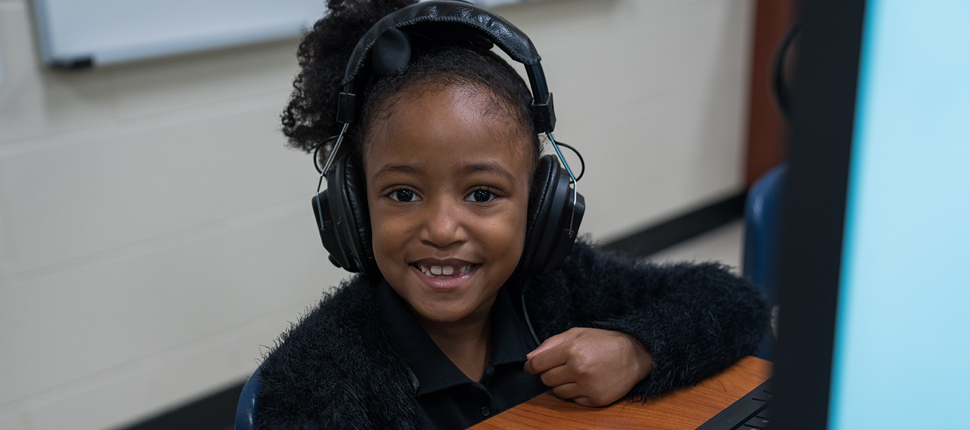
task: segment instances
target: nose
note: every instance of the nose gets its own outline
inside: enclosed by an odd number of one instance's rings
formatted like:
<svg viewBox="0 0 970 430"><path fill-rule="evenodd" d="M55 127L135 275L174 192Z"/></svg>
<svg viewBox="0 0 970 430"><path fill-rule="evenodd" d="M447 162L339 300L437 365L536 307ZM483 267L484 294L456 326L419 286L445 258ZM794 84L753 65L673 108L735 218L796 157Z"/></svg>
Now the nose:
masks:
<svg viewBox="0 0 970 430"><path fill-rule="evenodd" d="M445 248L465 241L469 238L465 227L461 204L445 198L439 198L427 205L427 212L424 217L421 235L422 241L439 248Z"/></svg>

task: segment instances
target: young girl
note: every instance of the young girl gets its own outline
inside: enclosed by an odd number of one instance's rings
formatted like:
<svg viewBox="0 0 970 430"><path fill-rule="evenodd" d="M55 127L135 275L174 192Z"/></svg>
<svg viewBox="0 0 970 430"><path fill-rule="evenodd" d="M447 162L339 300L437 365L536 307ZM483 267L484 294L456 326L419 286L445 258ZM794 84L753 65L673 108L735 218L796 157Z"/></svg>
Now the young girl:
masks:
<svg viewBox="0 0 970 430"><path fill-rule="evenodd" d="M579 240L559 268L545 275L522 261L531 258L528 243L543 215L536 211L541 154L539 132L553 121L514 69L488 50L490 44L443 24L406 26L378 44L395 46L387 60L355 63L351 55L360 38L377 20L411 2L330 1L330 12L306 37L299 50L302 71L294 83L294 95L283 117L284 130L293 145L312 153L324 142L320 160L335 160L350 181L336 190L328 177L330 198L345 191L357 212L365 258L336 257L345 266L360 266L364 273L348 279L283 336L261 366L262 387L257 399L256 428L465 428L551 389L556 396L586 406L603 406L623 398L641 399L702 380L755 350L767 330L767 308L754 288L716 264L658 266L610 257ZM507 25L468 5L421 3L394 16L435 13L475 18L491 27ZM358 65L370 72L349 85L344 75ZM354 118L346 128L335 118Z"/></svg>

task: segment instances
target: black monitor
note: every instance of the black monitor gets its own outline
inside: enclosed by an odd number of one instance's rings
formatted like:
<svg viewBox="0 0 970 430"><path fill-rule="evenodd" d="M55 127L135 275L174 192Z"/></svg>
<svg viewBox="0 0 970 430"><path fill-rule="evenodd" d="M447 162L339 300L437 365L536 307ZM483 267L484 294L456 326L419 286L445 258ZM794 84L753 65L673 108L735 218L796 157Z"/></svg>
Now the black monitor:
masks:
<svg viewBox="0 0 970 430"><path fill-rule="evenodd" d="M964 428L970 400L970 1L815 0L802 2L800 46L793 109L792 134L780 236L779 291L780 320L775 382L777 393L775 429Z"/></svg>

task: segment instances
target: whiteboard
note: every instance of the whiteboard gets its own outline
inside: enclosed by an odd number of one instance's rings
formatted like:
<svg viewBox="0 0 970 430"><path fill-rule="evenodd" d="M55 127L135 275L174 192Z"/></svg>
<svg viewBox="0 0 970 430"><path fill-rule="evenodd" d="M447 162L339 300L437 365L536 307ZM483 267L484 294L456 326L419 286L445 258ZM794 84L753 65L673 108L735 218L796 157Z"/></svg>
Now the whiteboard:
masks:
<svg viewBox="0 0 970 430"><path fill-rule="evenodd" d="M32 0L43 60L46 64L56 67L71 68L102 65L298 37L325 13L325 0Z"/></svg>

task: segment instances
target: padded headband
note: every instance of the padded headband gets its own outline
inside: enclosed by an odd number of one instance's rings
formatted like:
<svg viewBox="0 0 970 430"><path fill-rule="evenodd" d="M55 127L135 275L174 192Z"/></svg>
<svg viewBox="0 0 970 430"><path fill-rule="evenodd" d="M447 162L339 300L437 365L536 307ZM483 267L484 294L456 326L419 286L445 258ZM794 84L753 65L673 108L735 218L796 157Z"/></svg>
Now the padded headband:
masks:
<svg viewBox="0 0 970 430"><path fill-rule="evenodd" d="M371 27L357 43L347 65L342 83L343 89L338 98L337 120L345 124L353 122L356 112L355 82L375 44L382 38L393 40L395 45L404 45L408 50L406 36L400 33L402 28L436 23L451 25L454 30L466 30L498 46L513 59L525 65L533 96L532 110L536 129L540 132L552 132L555 125L555 116L552 101L552 95L548 90L540 62L541 58L530 39L520 30L500 16L466 3L447 1L428 1L411 5L386 15ZM406 52L402 57L405 65L411 55Z"/></svg>

